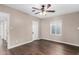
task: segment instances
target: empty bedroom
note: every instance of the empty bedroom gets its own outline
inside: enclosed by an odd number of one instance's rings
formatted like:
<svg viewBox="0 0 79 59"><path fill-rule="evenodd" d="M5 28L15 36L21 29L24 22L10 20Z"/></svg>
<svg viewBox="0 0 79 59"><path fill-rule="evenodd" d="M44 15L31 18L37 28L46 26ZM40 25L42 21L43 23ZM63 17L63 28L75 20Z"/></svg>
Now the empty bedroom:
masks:
<svg viewBox="0 0 79 59"><path fill-rule="evenodd" d="M0 4L0 55L79 55L79 4Z"/></svg>

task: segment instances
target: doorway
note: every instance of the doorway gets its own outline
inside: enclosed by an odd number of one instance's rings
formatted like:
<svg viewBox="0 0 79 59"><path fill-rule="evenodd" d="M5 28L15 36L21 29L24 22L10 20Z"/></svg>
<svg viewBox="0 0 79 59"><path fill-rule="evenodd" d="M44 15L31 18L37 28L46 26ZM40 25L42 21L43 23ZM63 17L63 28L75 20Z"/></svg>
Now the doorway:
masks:
<svg viewBox="0 0 79 59"><path fill-rule="evenodd" d="M37 21L32 21L32 40L36 40L39 39L39 34L38 36L39 30L38 31L39 26L39 22Z"/></svg>
<svg viewBox="0 0 79 59"><path fill-rule="evenodd" d="M0 44L7 48L9 36L9 14L1 12L0 13Z"/></svg>

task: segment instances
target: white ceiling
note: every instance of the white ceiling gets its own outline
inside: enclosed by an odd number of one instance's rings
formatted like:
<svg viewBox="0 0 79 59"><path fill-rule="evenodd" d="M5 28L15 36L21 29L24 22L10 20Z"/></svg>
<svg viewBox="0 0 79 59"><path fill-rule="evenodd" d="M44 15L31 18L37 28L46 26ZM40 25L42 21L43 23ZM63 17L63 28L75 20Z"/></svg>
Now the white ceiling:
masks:
<svg viewBox="0 0 79 59"><path fill-rule="evenodd" d="M32 7L34 7L41 8L40 4L6 4L6 6L16 9L29 14L30 15L40 18L44 18L56 16L65 14L69 13L78 12L79 10L79 4L52 4L52 7L48 9L53 9L57 12L53 13L49 13L45 16L38 14L37 15L32 12Z"/></svg>

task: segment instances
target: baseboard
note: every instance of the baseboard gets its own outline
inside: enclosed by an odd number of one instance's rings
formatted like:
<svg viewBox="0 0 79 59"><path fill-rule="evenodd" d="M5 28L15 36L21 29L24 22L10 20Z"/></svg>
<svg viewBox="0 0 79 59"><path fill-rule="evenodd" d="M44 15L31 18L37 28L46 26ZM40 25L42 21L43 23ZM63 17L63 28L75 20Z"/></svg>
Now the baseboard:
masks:
<svg viewBox="0 0 79 59"><path fill-rule="evenodd" d="M12 46L8 47L8 49L10 49L23 45L34 41L35 40L30 40L32 41L25 42ZM39 40L38 38L37 40Z"/></svg>
<svg viewBox="0 0 79 59"><path fill-rule="evenodd" d="M35 40L33 40L31 41L25 42L15 45L8 47L8 49L10 49L23 45L31 42Z"/></svg>
<svg viewBox="0 0 79 59"><path fill-rule="evenodd" d="M55 42L64 43L65 44L74 46L79 47L79 45L66 42L53 40L51 39L43 39L45 40L54 41ZM31 41L25 42L12 46L8 47L8 49L11 49L22 45L35 41L33 40ZM39 38L38 40L40 40Z"/></svg>
<svg viewBox="0 0 79 59"><path fill-rule="evenodd" d="M67 42L59 41L54 40L50 39L44 39L47 40L57 42L65 44L74 46L79 47L79 45Z"/></svg>

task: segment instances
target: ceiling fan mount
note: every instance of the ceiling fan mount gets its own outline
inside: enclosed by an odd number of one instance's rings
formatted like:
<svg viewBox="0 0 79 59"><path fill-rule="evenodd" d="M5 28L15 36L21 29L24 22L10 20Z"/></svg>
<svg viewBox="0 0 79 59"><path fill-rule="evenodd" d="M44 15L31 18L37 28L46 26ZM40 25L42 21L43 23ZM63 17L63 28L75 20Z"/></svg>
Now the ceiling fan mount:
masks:
<svg viewBox="0 0 79 59"><path fill-rule="evenodd" d="M51 4L43 5L45 4L41 5L41 8L40 9L35 7L32 7L33 10L31 11L34 12L37 10L39 11L34 14L36 14L43 13L41 14L49 12L54 13L56 11L54 10L46 10L49 9L51 6Z"/></svg>

